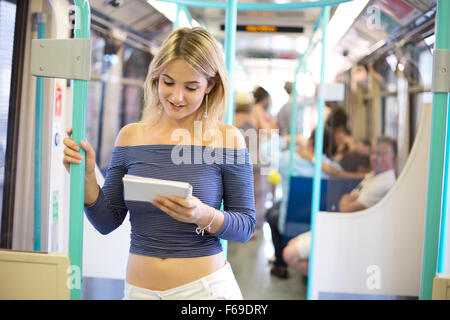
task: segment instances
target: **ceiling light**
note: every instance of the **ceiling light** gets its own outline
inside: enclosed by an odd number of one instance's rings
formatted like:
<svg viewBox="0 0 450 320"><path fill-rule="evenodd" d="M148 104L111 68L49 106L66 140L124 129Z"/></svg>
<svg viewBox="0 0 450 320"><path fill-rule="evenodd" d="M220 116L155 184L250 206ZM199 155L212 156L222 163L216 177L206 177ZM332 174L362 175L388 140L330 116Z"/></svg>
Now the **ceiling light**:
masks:
<svg viewBox="0 0 450 320"><path fill-rule="evenodd" d="M339 4L333 16L330 20L327 27L327 50L328 52L336 47L337 44L345 34L352 25L355 20L360 14L366 6L369 0L355 0L348 2Z"/></svg>
<svg viewBox="0 0 450 320"><path fill-rule="evenodd" d="M177 4L173 3L162 2L154 0L146 0L151 6L162 14L168 19L172 22L175 23L177 16ZM189 20L185 12L181 9L178 24L179 27L190 27L201 26L195 19Z"/></svg>
<svg viewBox="0 0 450 320"><path fill-rule="evenodd" d="M309 42L309 39L305 36L299 36L296 40L296 49L299 54L303 54L306 50L308 46Z"/></svg>

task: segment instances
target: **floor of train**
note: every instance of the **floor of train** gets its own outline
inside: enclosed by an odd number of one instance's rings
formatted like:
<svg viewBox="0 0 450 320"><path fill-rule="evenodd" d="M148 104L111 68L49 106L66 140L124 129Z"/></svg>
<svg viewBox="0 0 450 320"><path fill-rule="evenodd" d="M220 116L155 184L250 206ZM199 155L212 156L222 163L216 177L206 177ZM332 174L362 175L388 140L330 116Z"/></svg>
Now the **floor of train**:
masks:
<svg viewBox="0 0 450 320"><path fill-rule="evenodd" d="M255 238L243 244L231 242L228 243L228 260L230 263L245 300L259 300L263 299L272 300L298 300L306 298L306 286L300 273L296 269L289 268L289 279L280 279L270 274L271 264L268 262L273 255L273 247L271 242L269 225L265 224L261 230L257 230ZM91 300L92 299L123 299L124 280L111 279L89 278L85 277L83 280L83 299Z"/></svg>

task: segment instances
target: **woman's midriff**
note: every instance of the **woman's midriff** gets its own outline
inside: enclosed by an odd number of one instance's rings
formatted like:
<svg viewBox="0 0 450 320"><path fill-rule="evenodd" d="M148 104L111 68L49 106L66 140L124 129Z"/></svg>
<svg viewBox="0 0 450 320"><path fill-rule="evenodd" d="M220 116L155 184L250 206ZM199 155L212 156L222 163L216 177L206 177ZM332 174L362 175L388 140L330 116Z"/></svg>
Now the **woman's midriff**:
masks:
<svg viewBox="0 0 450 320"><path fill-rule="evenodd" d="M212 273L218 270L226 264L222 252L215 255L191 258L163 258L144 256L130 253L128 260L127 271L127 282L132 285L147 289L160 291L169 289L180 286L199 279Z"/></svg>

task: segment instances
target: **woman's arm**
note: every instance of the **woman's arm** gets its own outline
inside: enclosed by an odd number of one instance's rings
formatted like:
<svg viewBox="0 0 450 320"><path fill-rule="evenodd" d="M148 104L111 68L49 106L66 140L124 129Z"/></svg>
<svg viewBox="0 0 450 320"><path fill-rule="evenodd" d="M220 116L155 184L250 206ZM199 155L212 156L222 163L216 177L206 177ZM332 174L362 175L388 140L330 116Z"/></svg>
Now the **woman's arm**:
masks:
<svg viewBox="0 0 450 320"><path fill-rule="evenodd" d="M237 139L229 139L237 142L235 146L226 145L228 154L224 155L226 160L222 167L223 205L223 211L224 219L223 224L216 234L217 236L226 240L241 242L245 242L249 240L254 233L255 225L255 219L253 179L253 167L250 161L249 155L245 147L245 141L239 130L226 124L225 128L229 134L233 135Z"/></svg>
<svg viewBox="0 0 450 320"><path fill-rule="evenodd" d="M128 211L123 196L123 186L122 177L127 173L126 162L126 149L120 147L126 146L132 144L134 138L141 128L135 124L130 124L121 129L118 135L113 153L106 173L105 182L102 188L99 187L94 177L89 184L89 188L93 190L97 190L97 195L92 202L85 201L85 212L88 219L95 228L102 234L108 234L120 226L125 218ZM91 179L91 176L87 176L86 180ZM93 191L88 192L93 193Z"/></svg>

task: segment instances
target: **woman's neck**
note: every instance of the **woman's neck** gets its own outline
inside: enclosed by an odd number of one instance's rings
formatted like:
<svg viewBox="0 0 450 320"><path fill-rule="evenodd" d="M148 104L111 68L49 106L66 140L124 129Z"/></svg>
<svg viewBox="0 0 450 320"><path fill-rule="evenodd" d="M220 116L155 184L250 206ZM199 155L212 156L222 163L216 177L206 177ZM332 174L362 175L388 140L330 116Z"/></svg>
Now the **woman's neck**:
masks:
<svg viewBox="0 0 450 320"><path fill-rule="evenodd" d="M197 112L194 113L188 116L181 119L175 119L171 117L170 117L163 111L160 119L158 122L158 127L163 128L165 132L166 131L171 132L178 129L183 129L189 131L190 133L194 133L194 127L195 121L201 121L201 117L199 117Z"/></svg>
<svg viewBox="0 0 450 320"><path fill-rule="evenodd" d="M214 130L208 133L214 136L214 132L219 128L215 122L209 122L207 127L201 116L202 114L197 112L182 119L176 119L169 117L164 111L161 117L150 130L151 134L159 136L163 140L176 144L181 142L181 144L203 144L205 138L204 136L207 130Z"/></svg>

